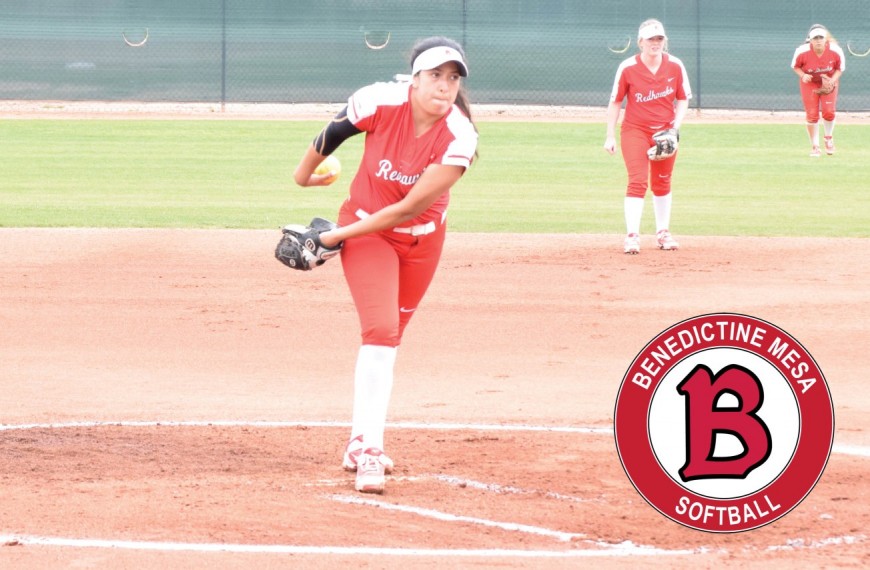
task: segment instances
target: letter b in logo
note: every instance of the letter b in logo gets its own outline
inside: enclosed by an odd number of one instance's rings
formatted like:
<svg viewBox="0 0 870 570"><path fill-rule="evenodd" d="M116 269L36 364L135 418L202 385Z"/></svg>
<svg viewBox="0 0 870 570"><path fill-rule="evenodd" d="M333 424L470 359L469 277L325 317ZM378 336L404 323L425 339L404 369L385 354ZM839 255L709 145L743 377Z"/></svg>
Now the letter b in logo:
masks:
<svg viewBox="0 0 870 570"><path fill-rule="evenodd" d="M763 387L758 378L748 369L735 365L728 366L716 375L705 365L699 364L676 388L685 398L686 444L686 461L679 473L683 481L707 478L744 478L769 457L771 449L771 434L766 424L757 414L764 400ZM740 442L742 449L735 455L724 456L717 453L717 436L729 435ZM736 402L736 406L722 404L726 399Z"/></svg>

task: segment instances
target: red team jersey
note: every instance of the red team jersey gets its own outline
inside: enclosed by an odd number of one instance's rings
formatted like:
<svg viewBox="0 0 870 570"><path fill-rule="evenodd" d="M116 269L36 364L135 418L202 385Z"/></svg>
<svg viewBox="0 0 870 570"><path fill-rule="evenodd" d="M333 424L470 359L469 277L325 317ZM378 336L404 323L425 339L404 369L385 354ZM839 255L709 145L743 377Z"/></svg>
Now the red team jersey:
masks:
<svg viewBox="0 0 870 570"><path fill-rule="evenodd" d="M821 56L816 55L809 43L805 43L797 48L794 53L791 67L801 69L804 73L812 75L812 83L817 84L822 84L821 75L832 76L836 70L845 71L845 58L842 49L835 43L826 42L825 49Z"/></svg>
<svg viewBox="0 0 870 570"><path fill-rule="evenodd" d="M686 70L680 59L665 53L659 68L654 74L641 62L640 53L622 62L617 71L609 101L620 103L627 97L623 122L623 126L637 127L653 131L671 127L675 116L674 101L691 99L691 91Z"/></svg>
<svg viewBox="0 0 870 570"><path fill-rule="evenodd" d="M419 137L415 136L410 97L411 83L377 83L359 89L348 100L347 115L352 124L367 134L362 164L350 186L350 199L354 206L370 214L399 201L407 194L430 164L456 165L469 168L476 149L478 136L469 118L456 106L427 132ZM425 224L430 221L441 220L448 207L449 195L449 190L437 199L433 205L407 225Z"/></svg>

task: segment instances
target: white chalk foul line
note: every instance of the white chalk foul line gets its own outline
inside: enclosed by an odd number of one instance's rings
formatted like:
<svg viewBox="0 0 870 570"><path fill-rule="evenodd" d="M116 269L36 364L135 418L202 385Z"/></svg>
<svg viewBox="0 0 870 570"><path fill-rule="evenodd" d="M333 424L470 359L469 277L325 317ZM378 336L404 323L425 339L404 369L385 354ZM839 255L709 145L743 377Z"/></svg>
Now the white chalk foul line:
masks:
<svg viewBox="0 0 870 570"><path fill-rule="evenodd" d="M85 421L58 423L0 424L0 431L39 429L62 429L82 427L154 427L158 426L177 427L250 427L273 428L302 427L351 427L350 422L324 421L252 421L230 420L215 420L213 421ZM510 431L578 433L604 435L613 435L613 430L609 427L556 426L540 426L517 424L474 424L397 422L387 424L387 428L400 429L445 430Z"/></svg>
<svg viewBox="0 0 870 570"><path fill-rule="evenodd" d="M457 515L434 510L406 505L395 504L377 500L345 495L333 495L329 497L333 501L350 504L373 506L383 509L413 514L426 518L431 518L442 521L467 523L481 526L497 528L508 531L513 531L558 539L563 542L586 537L582 534L564 532L535 526L509 522L502 522L462 515Z"/></svg>
<svg viewBox="0 0 870 570"><path fill-rule="evenodd" d="M180 427L250 427L273 428L302 427L351 427L350 422L322 421L262 421L217 420L213 421L88 421L57 423L0 424L0 432L5 431L37 429L59 429L115 426L122 427L153 427L157 426ZM575 426L542 426L519 424L474 424L397 422L387 424L388 428L399 429L504 431L574 433L593 435L613 435L613 427ZM854 445L834 444L831 453L864 457L870 457L870 447Z"/></svg>
<svg viewBox="0 0 870 570"><path fill-rule="evenodd" d="M573 496L549 491L542 491L534 489L527 489L511 486L506 486L495 483L486 483L449 475L433 474L423 476L433 479L455 486L466 487L482 490L499 494L525 494L538 495L554 499L579 503L602 502L607 502L597 498L593 499Z"/></svg>
<svg viewBox="0 0 870 570"><path fill-rule="evenodd" d="M809 541L802 539L790 539L785 545L776 545L767 547L767 550L772 551L797 550L808 548L812 549L819 548L823 548L829 546L852 545L865 541L867 536L861 535L856 536L847 536L826 538L814 541Z"/></svg>
<svg viewBox="0 0 870 570"><path fill-rule="evenodd" d="M576 549L561 551L545 550L489 549L438 549L279 545L126 541L49 537L45 536L0 534L0 547L20 545L83 548L114 549L167 552L171 551L267 554L363 555L436 557L535 558L583 558L693 555L715 552L707 548L675 550L665 550L655 547L637 545L628 540L618 544L596 543L603 550L582 550ZM867 536L860 535L828 538L816 541L793 540L783 545L767 546L766 551L813 549L844 545L853 545L866 541ZM728 554L727 550L719 549L719 553Z"/></svg>
<svg viewBox="0 0 870 570"><path fill-rule="evenodd" d="M438 557L567 558L690 555L699 552L688 550L664 550L652 547L637 546L630 542L613 545L607 550L567 550L563 551L503 549L444 549L314 546L205 543L154 542L138 541L122 541L64 538L25 535L0 535L0 546L26 545L83 548L117 549L168 552L172 551L245 553L260 554L364 555Z"/></svg>
<svg viewBox="0 0 870 570"><path fill-rule="evenodd" d="M835 444L832 447L832 452L840 454L864 457L870 457L870 448L861 446Z"/></svg>
<svg viewBox="0 0 870 570"><path fill-rule="evenodd" d="M457 487L476 489L496 494L511 495L534 495L561 501L580 503L594 503L607 504L606 500L602 498L587 498L548 491L543 491L536 489L526 489L513 486L507 486L496 483L488 483L464 478L459 476L438 474L424 474L417 476L403 476L393 475L387 477L389 481L408 482L419 482L434 481ZM349 479L321 479L303 484L308 487L343 487L349 484Z"/></svg>

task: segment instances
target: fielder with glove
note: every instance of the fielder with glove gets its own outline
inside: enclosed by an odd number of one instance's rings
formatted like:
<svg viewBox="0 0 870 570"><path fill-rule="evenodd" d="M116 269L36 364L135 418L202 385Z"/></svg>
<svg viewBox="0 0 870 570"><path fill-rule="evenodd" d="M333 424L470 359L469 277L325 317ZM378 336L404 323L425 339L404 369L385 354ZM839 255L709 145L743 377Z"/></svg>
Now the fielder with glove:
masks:
<svg viewBox="0 0 870 570"><path fill-rule="evenodd" d="M623 251L627 254L637 254L641 251L640 229L646 193L652 191L656 231L655 242L659 249L669 251L678 249L679 245L670 232L672 201L672 177L677 156L679 132L692 95L687 72L681 60L668 52L668 39L663 25L659 20L651 19L641 23L638 29L637 42L639 53L623 61L618 67L607 110L604 150L612 155L616 153L616 133L623 102L625 107L620 134L621 151L628 177L623 203L626 232L623 242Z"/></svg>
<svg viewBox="0 0 870 570"><path fill-rule="evenodd" d="M292 269L307 271L321 265L339 253L342 247L342 241L331 247L325 246L320 239L320 234L339 228L336 224L327 220L315 217L308 226L295 224L282 227L282 236L275 250L275 257L281 262Z"/></svg>
<svg viewBox="0 0 870 570"><path fill-rule="evenodd" d="M845 69L845 54L826 27L815 23L810 29L804 42L795 51L790 65L799 79L799 87L805 113L807 134L811 145L810 157L821 157L820 134L824 135L824 150L827 155L834 155L835 149L833 136L836 116L836 106L839 89L839 80ZM820 121L824 132L820 133Z"/></svg>

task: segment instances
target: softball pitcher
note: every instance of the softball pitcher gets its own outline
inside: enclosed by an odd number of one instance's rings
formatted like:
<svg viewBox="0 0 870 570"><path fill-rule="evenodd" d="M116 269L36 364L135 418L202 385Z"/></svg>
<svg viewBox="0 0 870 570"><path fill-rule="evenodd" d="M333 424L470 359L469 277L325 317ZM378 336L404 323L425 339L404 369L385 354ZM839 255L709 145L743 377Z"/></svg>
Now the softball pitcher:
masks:
<svg viewBox="0 0 870 570"><path fill-rule="evenodd" d="M819 136L819 123L820 113L823 121L825 150L827 155L833 155L835 151L833 135L835 121L839 79L845 69L845 54L825 27L815 23L809 30L806 41L795 50L791 64L793 70L799 78L800 92L806 115L806 126L811 145L810 157L820 157Z"/></svg>
<svg viewBox="0 0 870 570"><path fill-rule="evenodd" d="M303 156L293 175L300 186L325 185L332 173L314 174L315 168L347 138L365 131L364 153L347 199L339 209L338 228L318 234L324 247L342 246L340 255L345 276L358 314L361 328L361 343L355 369L352 427L342 466L356 473L355 489L362 492L383 493L386 473L391 471L394 463L384 452L384 431L393 382L394 362L404 331L418 307L434 275L444 244L450 188L460 179L475 157L478 138L461 78L468 76L468 67L461 45L445 37L433 37L418 41L412 51L410 81L377 83L361 88L350 97L347 105L319 134Z"/></svg>
<svg viewBox="0 0 870 570"><path fill-rule="evenodd" d="M666 159L652 160L648 152L656 143L652 134L669 129L677 141L680 127L688 108L691 91L685 67L679 59L667 53L667 38L662 22L651 18L640 25L637 42L639 53L619 64L612 90L606 118L607 128L604 149L612 155L616 149L615 131L624 99L625 109L620 135L623 159L628 173L628 181L624 204L624 211L627 234L624 240L624 253L637 254L640 250L640 229L645 197L648 187L652 190L657 233L656 237L658 248L665 250L675 250L680 246L669 231L672 205L671 179L676 157L676 144Z"/></svg>

